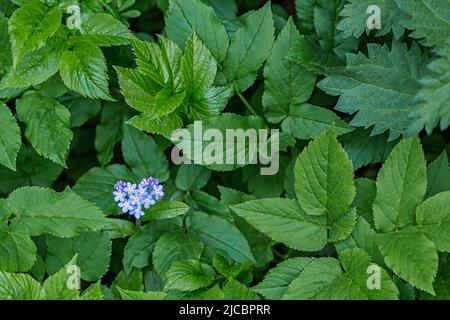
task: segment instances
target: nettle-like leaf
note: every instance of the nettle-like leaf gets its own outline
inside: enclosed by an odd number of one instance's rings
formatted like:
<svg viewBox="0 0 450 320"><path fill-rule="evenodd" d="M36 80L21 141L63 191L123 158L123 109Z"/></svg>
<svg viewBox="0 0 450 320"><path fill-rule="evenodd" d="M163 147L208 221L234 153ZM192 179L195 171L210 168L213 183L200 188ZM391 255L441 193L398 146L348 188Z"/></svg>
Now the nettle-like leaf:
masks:
<svg viewBox="0 0 450 320"><path fill-rule="evenodd" d="M106 61L101 50L93 43L82 38L73 40L72 50L65 51L62 55L61 59L60 70L61 77L67 87L72 90L81 94L86 97L93 98L98 98L106 100L113 100L109 93L108 84L108 78Z"/></svg>
<svg viewBox="0 0 450 320"><path fill-rule="evenodd" d="M418 45L414 43L409 51L404 43L393 42L391 52L386 45L368 44L368 57L361 53L347 55L347 67L325 68L324 73L328 76L318 84L319 88L334 96L341 96L335 109L350 114L357 113L350 124L354 126L367 128L374 126L372 135L376 135L386 131L390 133L389 139L394 140L405 132L411 120L408 116L414 109L414 99L420 88L419 80L422 75L424 57L421 53Z"/></svg>
<svg viewBox="0 0 450 320"><path fill-rule="evenodd" d="M15 272L28 271L33 265L36 259L36 247L34 243L28 235L24 233L16 232L11 231L8 226L2 223L0 226L0 271Z"/></svg>
<svg viewBox="0 0 450 320"><path fill-rule="evenodd" d="M449 226L448 207L450 196L448 192L438 194L421 203L426 191L427 181L424 155L417 137L402 141L398 144L380 171L377 184L377 194L374 204L374 218L378 233L376 240L387 265L400 277L418 288L434 294L433 284L438 268L438 251L448 251L448 230Z"/></svg>
<svg viewBox="0 0 450 320"><path fill-rule="evenodd" d="M26 124L26 128L25 135L39 154L47 158L60 165L65 167L65 160L73 137L73 133L70 129L70 112L62 105L53 99L42 96L37 93L30 93L17 100L17 112L19 120Z"/></svg>
<svg viewBox="0 0 450 320"><path fill-rule="evenodd" d="M309 145L298 158L294 171L295 177L295 189L298 200L278 199L269 199L250 201L242 204L231 206L233 211L257 229L275 240L283 243L292 248L305 251L316 251L322 249L329 240L334 242L346 238L352 231L356 222L356 209L350 207L355 195L352 164L344 150L339 144L334 131L330 130Z"/></svg>
<svg viewBox="0 0 450 320"><path fill-rule="evenodd" d="M165 289L170 290L191 291L208 286L214 281L215 273L214 269L210 266L199 261L191 259L192 260L177 261L171 266L167 273L167 283Z"/></svg>
<svg viewBox="0 0 450 320"><path fill-rule="evenodd" d="M12 170L16 170L16 158L20 148L21 142L21 138L20 129L18 125L16 120L7 106L0 102L0 164Z"/></svg>
<svg viewBox="0 0 450 320"><path fill-rule="evenodd" d="M229 44L228 35L224 25L217 17L214 9L199 0L170 0L169 9L166 19L166 30L168 37L178 44L180 47L184 47L188 39L194 31L209 50L216 60L221 63L225 58Z"/></svg>
<svg viewBox="0 0 450 320"><path fill-rule="evenodd" d="M257 72L267 58L270 54L270 50L274 41L274 27L273 16L269 4L266 4L264 7L257 11L249 13L245 18L242 25L232 36L230 45L228 49L227 55L223 63L223 70L224 74L230 83L232 83L236 92L242 92L249 88L255 81L257 76Z"/></svg>
<svg viewBox="0 0 450 320"><path fill-rule="evenodd" d="M340 14L343 18L337 26L338 30L342 30L345 37L352 36L359 38L365 32L369 33L370 31L367 27L367 21L372 13L372 11L367 12L371 6L379 6L381 18L381 28L375 31L376 36L383 36L387 34L392 30L394 37L398 40L405 33L405 28L402 22L408 16L396 5L395 1L389 0L378 0L374 1L370 0L352 0L347 4L345 5Z"/></svg>
<svg viewBox="0 0 450 320"><path fill-rule="evenodd" d="M10 24L9 31L12 42L12 51L15 65L17 65L26 53L36 50L44 46L49 38L54 35L60 26L62 18L62 12L58 7L48 8L45 4L38 0L31 0L16 10L14 12L9 23Z"/></svg>
<svg viewBox="0 0 450 320"><path fill-rule="evenodd" d="M9 70L13 63L11 53L11 46L8 33L8 21L0 9L0 47L4 49L0 53L0 78Z"/></svg>
<svg viewBox="0 0 450 320"><path fill-rule="evenodd" d="M43 300L45 297L45 293L41 286L41 284L28 274L9 273L0 271L0 299L5 300Z"/></svg>
<svg viewBox="0 0 450 320"><path fill-rule="evenodd" d="M110 15L105 13L97 13L93 14L89 13L81 16L80 32L83 36L82 38L91 42L99 46L124 45L129 43L131 39L131 33L125 25Z"/></svg>
<svg viewBox="0 0 450 320"><path fill-rule="evenodd" d="M419 133L424 127L429 134L438 126L442 130L447 129L450 125L450 106L449 102L450 98L449 94L450 90L450 38L448 38L445 46L436 50L436 52L439 57L430 63L428 67L431 73L424 76L420 81L422 88L417 94L415 100L416 104L414 109L411 113L414 122L410 125L409 132Z"/></svg>
<svg viewBox="0 0 450 320"><path fill-rule="evenodd" d="M102 213L96 206L80 197L69 189L61 193L48 189L33 187L24 187L13 192L9 196L7 201L8 207L14 216L10 219L10 230L13 232L19 232L33 236L39 235L45 233L60 237L73 237L83 232L100 230L109 222Z"/></svg>
<svg viewBox="0 0 450 320"><path fill-rule="evenodd" d="M448 9L448 1L418 0L393 0L409 17L401 21L407 28L415 31L409 36L416 39L424 39L420 42L427 46L433 46L440 45L445 42L448 37L450 37L450 13Z"/></svg>
<svg viewBox="0 0 450 320"><path fill-rule="evenodd" d="M341 300L345 299L354 300L387 300L398 299L398 290L388 273L383 269L371 263L371 260L367 253L360 249L355 248L353 249L347 249L339 253L339 260L332 258L323 258L315 259L305 266L299 275L291 282L283 299L330 299ZM374 290L370 289L367 282L368 278L367 271L370 266L375 266L380 268L380 272L382 288Z"/></svg>
<svg viewBox="0 0 450 320"><path fill-rule="evenodd" d="M265 89L263 97L263 104L266 117L270 122L277 123L282 122L282 130L300 139L314 139L333 125L337 125L337 130L340 135L348 132L352 129L334 113L326 109L306 103L310 98L315 85L316 76L312 72L308 71L295 62L287 59L287 55L292 46L299 34L291 18L282 30L274 44L271 55L267 60L264 71L265 81Z"/></svg>

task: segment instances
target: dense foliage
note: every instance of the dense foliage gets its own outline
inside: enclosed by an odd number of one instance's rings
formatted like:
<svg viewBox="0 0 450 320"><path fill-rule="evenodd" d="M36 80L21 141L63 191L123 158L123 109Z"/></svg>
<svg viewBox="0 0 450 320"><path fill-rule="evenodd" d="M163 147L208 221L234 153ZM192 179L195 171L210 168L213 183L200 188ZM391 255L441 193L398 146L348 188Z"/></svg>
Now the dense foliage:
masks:
<svg viewBox="0 0 450 320"><path fill-rule="evenodd" d="M450 0L305 0L269 2L253 0L0 0L0 299L450 299L450 168L447 155L450 145ZM224 134L229 129L279 129L279 155L279 169L276 175L260 175L261 162L174 164L172 154L174 130L184 128L193 133L194 154L211 141L194 133L197 122ZM374 31L367 22L376 13L366 10L376 4L382 19ZM232 141L231 149L235 156L251 147Z"/></svg>

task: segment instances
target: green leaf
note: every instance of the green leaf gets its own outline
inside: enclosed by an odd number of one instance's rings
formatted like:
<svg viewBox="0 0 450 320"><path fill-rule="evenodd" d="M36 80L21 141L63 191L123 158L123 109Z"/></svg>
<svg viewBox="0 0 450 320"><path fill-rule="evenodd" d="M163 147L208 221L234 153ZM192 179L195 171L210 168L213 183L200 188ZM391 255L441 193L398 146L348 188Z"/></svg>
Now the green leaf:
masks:
<svg viewBox="0 0 450 320"><path fill-rule="evenodd" d="M368 271L370 266L375 266L366 252L357 248L352 249L347 249L339 253L339 261L333 258L321 258L314 260L306 266L302 272L290 285L286 294L283 298L288 300L307 299L320 300L324 299L343 300L385 300L398 299L398 290L389 275L385 270L380 268L380 288L370 289L368 285L369 278Z"/></svg>
<svg viewBox="0 0 450 320"><path fill-rule="evenodd" d="M108 215L116 215L121 214L121 211L114 200L113 190L114 192L114 184L121 180L124 181L136 182L140 179L135 175L125 166L116 164L105 168L93 168L86 173L80 178L78 180L73 189L74 191L87 200L95 204Z"/></svg>
<svg viewBox="0 0 450 320"><path fill-rule="evenodd" d="M424 127L430 135L434 128L439 126L441 130L447 129L450 125L450 106L448 102L450 97L450 85L448 79L450 76L450 40L447 40L443 48L436 49L436 52L439 57L431 61L427 68L431 71L427 75L420 80L422 87L415 99L416 105L410 116L413 118L413 122L407 132L419 133Z"/></svg>
<svg viewBox="0 0 450 320"><path fill-rule="evenodd" d="M81 27L80 31L83 36L82 38L96 44L96 45L101 46L121 45L128 44L131 38L131 33L125 25L108 14L104 13L99 13L91 14L89 13L81 16Z"/></svg>
<svg viewBox="0 0 450 320"><path fill-rule="evenodd" d="M194 31L191 37L187 40L185 52L183 56L182 73L183 82L186 88L186 100L187 112L191 119L198 120L205 120L209 118L213 115L219 114L224 108L228 100L232 93L231 88L218 88L212 87L217 73L217 64L211 53L201 41Z"/></svg>
<svg viewBox="0 0 450 320"><path fill-rule="evenodd" d="M82 300L104 300L103 294L102 291L102 286L100 285L100 281L99 281L94 284L91 285L85 290L84 291L80 298Z"/></svg>
<svg viewBox="0 0 450 320"><path fill-rule="evenodd" d="M29 275L25 274L9 273L0 271L0 300L44 300L45 296L45 293L42 289L40 283L35 280Z"/></svg>
<svg viewBox="0 0 450 320"><path fill-rule="evenodd" d="M249 88L256 80L257 72L267 58L270 54L270 50L274 41L274 24L271 9L269 3L259 10L246 15L243 25L233 34L226 58L223 63L223 71L229 82L233 83L234 89L238 92L242 92Z"/></svg>
<svg viewBox="0 0 450 320"><path fill-rule="evenodd" d="M281 300L286 293L290 284L293 282L312 261L312 258L299 257L297 258L293 258L282 262L268 272L263 281L253 288L254 291L271 300Z"/></svg>
<svg viewBox="0 0 450 320"><path fill-rule="evenodd" d="M437 250L446 252L450 252L450 214L449 210L450 206L450 193L448 190L447 192L443 192L428 199L418 206L416 212L416 218L418 226L422 229L424 233L436 246Z"/></svg>
<svg viewBox="0 0 450 320"><path fill-rule="evenodd" d="M70 112L62 105L53 99L42 96L37 93L32 93L22 97L17 102L17 112L19 120L23 122L27 125L25 135L39 155L41 155L66 168L65 160L73 137L73 133L70 129Z"/></svg>
<svg viewBox="0 0 450 320"><path fill-rule="evenodd" d="M320 258L313 261L305 267L301 274L291 283L286 294L282 298L288 300L325 299L331 299L331 290L330 288L335 281L341 276L342 272L339 261L333 258Z"/></svg>
<svg viewBox="0 0 450 320"><path fill-rule="evenodd" d="M167 298L167 294L163 292L142 292L127 290L123 289L119 287L116 287L119 292L121 296L122 300L166 300Z"/></svg>
<svg viewBox="0 0 450 320"><path fill-rule="evenodd" d="M426 198L433 196L441 192L448 191L450 190L450 167L448 159L446 152L443 152L437 159L428 166L427 171L427 189Z"/></svg>
<svg viewBox="0 0 450 320"><path fill-rule="evenodd" d="M343 239L350 234L355 223L354 214L349 208L355 196L355 187L353 179L353 171L352 164L347 154L338 141L333 129L325 133L317 139L310 143L306 149L302 152L297 160L294 170L295 180L295 190L300 206L306 214L315 216L326 215L329 225L332 229L330 233L330 240L335 241Z"/></svg>
<svg viewBox="0 0 450 320"><path fill-rule="evenodd" d="M182 48L194 30L201 40L211 52L212 54L219 63L223 61L227 53L229 42L227 32L223 24L217 17L213 9L207 5L198 0L172 0L165 20L166 26L166 32L169 38L176 42Z"/></svg>
<svg viewBox="0 0 450 320"><path fill-rule="evenodd" d="M8 207L15 216L11 221L11 232L21 232L34 236L46 233L60 237L72 237L87 231L99 231L107 221L101 211L91 203L83 199L69 189L61 193L58 193L52 190L35 187L25 187L12 192L8 198Z"/></svg>
<svg viewBox="0 0 450 320"><path fill-rule="evenodd" d="M12 232L5 226L4 230L2 225L0 225L0 270L10 272L20 272L27 271L31 269L36 259L36 246L29 236L25 234Z"/></svg>
<svg viewBox="0 0 450 320"><path fill-rule="evenodd" d="M406 18L406 14L396 5L395 1L389 0L350 0L344 7L340 14L343 18L337 26L337 30L342 30L344 37L355 36L353 37L360 38L365 31L367 34L371 31L367 29L367 21L370 17L372 13L367 13L369 7L376 4L380 9L382 22L381 23L381 28L376 31L375 36L384 36L392 30L395 38L397 41L404 33L405 29L402 21Z"/></svg>
<svg viewBox="0 0 450 320"><path fill-rule="evenodd" d="M122 140L122 151L125 160L135 174L139 177L153 177L157 178L162 182L166 181L169 177L169 165L167 160L163 153L161 152L153 138L126 124L124 124L123 132L124 136Z"/></svg>
<svg viewBox="0 0 450 320"><path fill-rule="evenodd" d="M319 83L318 87L330 95L340 96L336 109L342 112L350 114L357 113L350 124L354 126L367 128L373 126L372 135L376 135L389 130L390 134L389 140L394 140L405 132L405 128L412 122L408 115L414 108L413 100L420 89L419 79L424 58L417 44L414 43L408 52L406 44L398 42L393 42L391 52L386 45L368 44L368 57L361 53L357 54L347 54L347 67L324 68L323 72L328 76Z"/></svg>
<svg viewBox="0 0 450 320"><path fill-rule="evenodd" d="M101 102L97 100L89 99L83 97L77 94L70 93L58 99L58 101L64 105L71 113L71 128L81 127L83 125L90 119L97 115L100 111L102 106Z"/></svg>
<svg viewBox="0 0 450 320"><path fill-rule="evenodd" d="M96 45L88 41L81 39L74 41L72 50L65 51L61 57L60 70L61 77L67 87L85 97L96 99L111 100L115 100L109 95L108 82L107 65L102 52Z"/></svg>
<svg viewBox="0 0 450 320"><path fill-rule="evenodd" d="M179 135L175 133L172 138L172 142L177 145L179 149L183 150L183 160L187 161L191 160L195 163L201 162L204 166L212 170L221 171L231 171L244 166L250 164L252 159L256 156L253 148L258 142L263 143L259 140L252 139L250 140L246 134L246 139L242 139L239 135L232 134L229 141L226 139L227 135L227 130L233 130L237 134L243 130L244 132L250 129L267 129L263 119L256 116L242 116L230 113L223 113L219 115L211 118L207 121L202 123L203 132L212 129L219 130L222 136L210 138L206 135L198 135L199 129L199 122L195 123L187 127L189 134L183 130Z"/></svg>
<svg viewBox="0 0 450 320"><path fill-rule="evenodd" d="M112 160L114 148L117 142L121 141L123 134L123 124L125 120L126 112L126 108L119 104L109 102L104 104L101 115L101 123L96 127L95 148L98 152L97 156L99 161L102 166L105 166Z"/></svg>
<svg viewBox="0 0 450 320"><path fill-rule="evenodd" d="M188 232L200 238L204 242L206 246L212 247L224 251L237 262L242 262L249 261L254 262L255 260L247 242L247 241L237 227L222 218L215 216L210 216L201 212L194 212L188 223Z"/></svg>
<svg viewBox="0 0 450 320"><path fill-rule="evenodd" d="M36 0L31 0L16 10L11 17L10 22L9 32L11 36L12 48L14 63L16 66L26 53L39 49L45 45L48 38L54 35L60 26L62 18L62 13L60 9L56 7L50 9L40 1Z"/></svg>
<svg viewBox="0 0 450 320"><path fill-rule="evenodd" d="M47 246L46 269L49 274L53 274L69 262L73 256L77 255L77 264L80 269L82 279L86 281L93 282L100 280L107 271L109 267L111 252L111 242L108 236L103 233L83 233L74 238L64 239L51 236L47 236Z"/></svg>
<svg viewBox="0 0 450 320"><path fill-rule="evenodd" d="M416 0L394 0L397 5L408 15L408 19L402 21L408 29L415 30L409 36L416 39L423 39L422 43L427 46L433 46L442 44L450 35L450 13L448 10L448 1Z"/></svg>
<svg viewBox="0 0 450 320"><path fill-rule="evenodd" d="M299 105L309 100L315 85L316 76L298 64L287 59L287 55L294 41L299 35L299 34L291 18L279 35L273 46L271 54L267 60L264 70L265 88L263 99L264 110L267 118L270 122L277 123L288 117L291 107L294 109Z"/></svg>
<svg viewBox="0 0 450 320"><path fill-rule="evenodd" d="M436 246L430 239L426 237L424 233L420 228L411 226L401 229L401 230L378 234L376 239L381 252L385 258L386 263L398 276L412 284L418 288L434 294L433 284L438 268L438 255L436 250Z"/></svg>
<svg viewBox="0 0 450 320"><path fill-rule="evenodd" d="M76 266L77 256L70 260L67 264L56 273L45 280L43 284L43 288L45 291L46 299L51 300L74 300L79 298L79 293L78 289L79 285L78 273L77 264Z"/></svg>
<svg viewBox="0 0 450 320"><path fill-rule="evenodd" d="M342 136L341 141L344 148L352 161L355 170L370 164L374 164L383 162L394 148L396 141L387 142L389 137L387 133L374 136L371 136L371 130L360 128L346 135Z"/></svg>
<svg viewBox="0 0 450 320"><path fill-rule="evenodd" d="M165 275L174 262L184 260L199 260L204 250L204 243L192 235L188 235L177 230L176 232L168 233L161 236L155 245L153 253L153 266L158 273L163 276Z"/></svg>
<svg viewBox="0 0 450 320"><path fill-rule="evenodd" d="M155 204L148 209L145 209L145 215L141 218L141 222L150 221L169 219L184 215L189 209L189 206L181 202L173 201L160 201Z"/></svg>
<svg viewBox="0 0 450 320"><path fill-rule="evenodd" d="M187 260L183 261L178 261L172 264L170 268L167 273L167 281L165 289L168 290L191 291L199 289L207 286L211 284L214 280L215 273L213 268L206 264L201 263L196 260Z"/></svg>
<svg viewBox="0 0 450 320"><path fill-rule="evenodd" d="M145 131L150 133L171 135L175 130L181 128L183 125L183 121L181 117L175 114L171 114L166 116L162 116L157 118L152 118L152 115L148 115L144 113L134 117L126 123L131 125L140 130Z"/></svg>
<svg viewBox="0 0 450 320"><path fill-rule="evenodd" d="M203 188L207 183L210 179L211 175L210 171L203 167L199 165L183 165L179 167L175 181L176 187L181 190L185 191L194 190L199 190Z"/></svg>
<svg viewBox="0 0 450 320"><path fill-rule="evenodd" d="M25 186L33 186L50 187L60 174L63 169L62 167L54 163L39 156L31 147L27 147L23 145L17 157L17 173L6 168L0 167L0 175L2 178L0 181L0 192L7 194L20 187Z"/></svg>
<svg viewBox="0 0 450 320"><path fill-rule="evenodd" d="M246 202L242 204L231 206L231 209L238 215L243 218L254 227L276 241L281 242L294 249L305 251L317 251L323 248L327 242L327 236L326 221L325 217L316 217L307 215L295 200L283 199L265 199Z"/></svg>
<svg viewBox="0 0 450 320"><path fill-rule="evenodd" d="M0 53L0 77L9 70L13 63L11 53L11 46L9 37L8 32L8 21L2 12L0 12L0 47L4 49Z"/></svg>
<svg viewBox="0 0 450 320"><path fill-rule="evenodd" d="M157 240L164 234L171 231L179 229L179 226L172 220L163 220L159 221L155 221L141 228L140 232L132 236L125 247L123 261L124 270L127 275L131 272L133 267L139 268L143 268L147 266L151 263L151 259Z"/></svg>
<svg viewBox="0 0 450 320"><path fill-rule="evenodd" d="M58 31L53 37L49 38L45 46L37 50L27 53L16 66L9 71L0 88L23 88L28 86L41 84L58 72L61 58L66 45L66 33L63 31Z"/></svg>
<svg viewBox="0 0 450 320"><path fill-rule="evenodd" d="M4 104L0 101L0 164L12 170L16 171L16 158L20 148L21 144L21 136L20 129L15 118L9 108Z"/></svg>
<svg viewBox="0 0 450 320"><path fill-rule="evenodd" d="M425 195L427 182L426 173L426 165L423 152L418 138L411 138L400 142L394 149L379 173L377 183L377 195L373 205L374 219L377 229L384 232L392 231L413 224L415 220L415 209L422 201Z"/></svg>
<svg viewBox="0 0 450 320"><path fill-rule="evenodd" d="M245 301L254 300L259 300L259 299L258 295L251 291L251 290L241 283L233 279L229 279L227 284L225 285L223 289L224 293L224 299L227 300L247 300Z"/></svg>

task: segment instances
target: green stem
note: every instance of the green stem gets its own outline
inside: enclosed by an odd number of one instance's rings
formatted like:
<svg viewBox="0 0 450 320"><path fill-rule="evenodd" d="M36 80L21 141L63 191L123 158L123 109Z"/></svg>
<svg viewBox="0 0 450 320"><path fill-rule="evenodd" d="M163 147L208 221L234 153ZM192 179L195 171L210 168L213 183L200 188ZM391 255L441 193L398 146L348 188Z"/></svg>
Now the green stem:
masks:
<svg viewBox="0 0 450 320"><path fill-rule="evenodd" d="M237 94L240 99L246 107L252 114L256 116L257 114L253 107L250 104L243 95L239 92L237 92Z"/></svg>

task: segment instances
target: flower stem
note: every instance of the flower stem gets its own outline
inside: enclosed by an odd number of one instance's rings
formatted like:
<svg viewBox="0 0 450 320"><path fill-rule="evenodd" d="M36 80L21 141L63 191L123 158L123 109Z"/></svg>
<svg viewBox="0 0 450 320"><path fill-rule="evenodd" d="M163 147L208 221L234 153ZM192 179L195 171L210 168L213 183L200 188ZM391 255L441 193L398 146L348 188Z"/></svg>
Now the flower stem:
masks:
<svg viewBox="0 0 450 320"><path fill-rule="evenodd" d="M253 107L251 105L246 99L240 92L237 92L237 94L240 99L246 107L252 114L256 116L257 114Z"/></svg>

